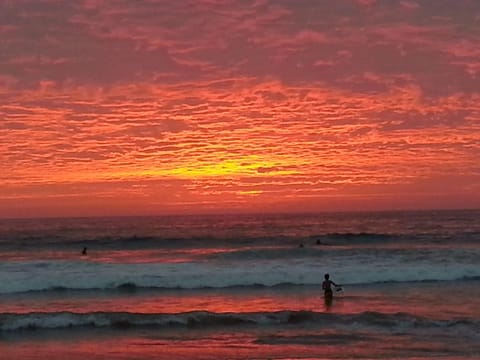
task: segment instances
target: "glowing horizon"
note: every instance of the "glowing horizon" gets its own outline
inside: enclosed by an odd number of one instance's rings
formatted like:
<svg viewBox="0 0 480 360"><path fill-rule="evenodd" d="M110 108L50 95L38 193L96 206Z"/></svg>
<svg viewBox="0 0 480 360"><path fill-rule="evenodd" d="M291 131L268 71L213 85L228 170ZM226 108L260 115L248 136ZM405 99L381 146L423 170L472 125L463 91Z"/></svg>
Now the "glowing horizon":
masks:
<svg viewBox="0 0 480 360"><path fill-rule="evenodd" d="M369 0L309 1L240 0L138 1L22 1L5 1L0 6L0 169L0 217L123 215L267 211L382 210L386 209L480 208L480 2L466 0L450 2L405 0L392 2Z"/></svg>

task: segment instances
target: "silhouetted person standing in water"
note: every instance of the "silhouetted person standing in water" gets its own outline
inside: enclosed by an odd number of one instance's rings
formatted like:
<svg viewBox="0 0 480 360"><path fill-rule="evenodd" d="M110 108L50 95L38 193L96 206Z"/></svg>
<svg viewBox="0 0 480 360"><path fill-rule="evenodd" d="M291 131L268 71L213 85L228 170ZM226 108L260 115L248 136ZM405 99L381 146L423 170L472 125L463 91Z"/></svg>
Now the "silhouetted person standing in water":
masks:
<svg viewBox="0 0 480 360"><path fill-rule="evenodd" d="M87 255L87 247L84 247L82 251L82 255Z"/></svg>
<svg viewBox="0 0 480 360"><path fill-rule="evenodd" d="M327 305L330 305L333 297L333 294L332 285L336 287L340 287L341 286L337 284L331 280L329 275L328 273L324 275L325 279L322 284L322 288L324 291L324 295L325 301Z"/></svg>

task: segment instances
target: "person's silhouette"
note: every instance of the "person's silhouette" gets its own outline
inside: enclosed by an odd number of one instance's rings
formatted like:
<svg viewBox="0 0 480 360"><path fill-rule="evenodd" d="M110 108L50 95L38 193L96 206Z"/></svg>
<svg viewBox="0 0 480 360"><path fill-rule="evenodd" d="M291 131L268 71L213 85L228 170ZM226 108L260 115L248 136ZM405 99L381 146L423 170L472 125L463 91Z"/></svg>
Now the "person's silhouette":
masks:
<svg viewBox="0 0 480 360"><path fill-rule="evenodd" d="M331 280L329 275L328 273L324 275L324 279L325 279L322 284L322 289L324 290L324 294L325 298L332 298L333 296L333 294L332 285L336 287L340 287L341 286L337 284Z"/></svg>

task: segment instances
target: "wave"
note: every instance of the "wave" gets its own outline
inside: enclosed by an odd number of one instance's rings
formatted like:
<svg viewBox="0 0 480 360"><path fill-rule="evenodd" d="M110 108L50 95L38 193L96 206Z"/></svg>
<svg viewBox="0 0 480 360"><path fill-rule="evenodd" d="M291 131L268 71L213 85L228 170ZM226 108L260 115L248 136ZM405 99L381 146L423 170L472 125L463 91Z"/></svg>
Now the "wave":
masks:
<svg viewBox="0 0 480 360"><path fill-rule="evenodd" d="M214 234L207 234L195 236L139 236L135 235L117 236L76 237L72 238L55 234L19 236L8 236L0 238L0 247L28 250L41 249L77 249L86 246L90 248L117 250L128 249L143 249L200 248L220 246L226 246L234 248L245 246L294 246L302 243L306 245L344 246L373 245L379 244L404 243L410 244L419 242L427 244L449 243L453 241L457 244L462 243L478 243L479 232L466 231L454 234L434 233L430 234L420 233L344 232L337 232L310 234L287 235L283 234L232 236L218 236Z"/></svg>
<svg viewBox="0 0 480 360"><path fill-rule="evenodd" d="M330 233L323 235L318 235L313 237L320 240L320 243L324 239L327 243L340 244L365 243L374 243L390 241L395 241L399 240L403 237L396 234L374 233L363 232L355 233L349 232L343 233ZM405 237L402 238L405 239Z"/></svg>
<svg viewBox="0 0 480 360"><path fill-rule="evenodd" d="M22 249L40 249L44 248L51 249L80 248L84 246L100 249L143 249L166 248L182 245L185 246L192 246L196 244L200 244L206 239L201 237L181 238L153 236L104 236L98 237L70 239L66 237L55 237L51 236L29 236L16 239L0 241L0 245L6 246L10 245Z"/></svg>
<svg viewBox="0 0 480 360"><path fill-rule="evenodd" d="M448 320L438 320L421 317L406 313L398 313L390 314L375 312L365 312L357 314L337 314L308 311L292 311L286 310L275 312L227 313L218 313L203 311L197 311L173 314L152 314L117 312L102 312L84 313L62 312L40 312L24 314L9 313L0 315L0 331L7 331L79 328L83 327L94 328L129 328L144 327L169 328L198 328L205 329L216 327L256 326L260 327L271 326L280 326L300 324L307 324L314 326L331 328L340 326L371 327L394 330L400 328L404 329L409 327L422 328L454 328L459 326L470 328L474 331L478 331L480 327L479 321L461 318Z"/></svg>
<svg viewBox="0 0 480 360"><path fill-rule="evenodd" d="M389 246L384 242L380 245L374 245L370 243L366 246L357 244L355 246L351 244L347 246L345 244L335 243L337 244L323 242L319 244L305 244L303 242L297 245L261 247L247 248L249 247L217 251L213 251L208 254L204 254L203 258L218 260L230 260L234 261L253 260L279 260L300 259L313 258L311 259L323 260L328 257L348 257L353 260L357 257L367 256L388 257L418 258L422 256L439 257L445 257L451 253L451 249L433 246L421 248L411 248L399 246ZM356 246L363 246L361 250Z"/></svg>
<svg viewBox="0 0 480 360"><path fill-rule="evenodd" d="M385 283L404 283L428 281L445 281L476 280L480 279L480 269L478 265L478 252L460 253L449 251L449 257L421 258L422 252L418 253L419 258L406 258L401 255L385 257L376 255L348 257L325 257L320 264L316 258L287 260L241 261L208 261L193 263L158 263L136 264L99 263L83 261L4 262L0 264L0 294L5 294L68 289L77 290L115 290L156 289L201 289L216 288L292 286L318 286L322 282L324 272L331 272L336 282L346 285L359 285Z"/></svg>
<svg viewBox="0 0 480 360"><path fill-rule="evenodd" d="M112 286L103 287L81 288L62 286L57 286L36 290L28 290L21 293L64 292L79 292L102 291L115 291L129 293L135 292L150 291L190 290L212 290L217 289L232 290L241 289L250 290L266 288L275 289L287 288L304 287L310 286L315 287L319 286L319 284L305 284L299 283L281 282L271 285L267 285L259 283L240 285L229 285L221 287L209 286L203 286L192 288L178 286L174 287L154 286L146 286L134 283L135 282L127 282ZM480 281L480 276L464 276L460 278L452 280L424 280L402 281L382 281L366 283L354 283L356 284L347 283L343 284L344 287L355 286L360 286L377 285L381 284L385 285L392 284L416 284L421 283L425 284L432 283L438 283L450 281Z"/></svg>
<svg viewBox="0 0 480 360"><path fill-rule="evenodd" d="M204 286L193 288L184 287L178 286L174 287L154 286L147 286L141 285L131 282L127 282L115 286L84 288L80 288L64 286L58 286L37 290L28 290L20 293L44 293L49 292L53 293L70 292L79 292L102 291L106 292L110 291L130 293L136 292L161 291L169 291L174 290L178 291L185 290L185 291L198 290L202 291L215 290L224 289L222 290L251 289L251 290L258 289L269 288L273 289L278 288L313 286L317 286L319 285L305 284L297 284L284 282L272 285L257 284L245 285L235 285L219 287L211 286Z"/></svg>

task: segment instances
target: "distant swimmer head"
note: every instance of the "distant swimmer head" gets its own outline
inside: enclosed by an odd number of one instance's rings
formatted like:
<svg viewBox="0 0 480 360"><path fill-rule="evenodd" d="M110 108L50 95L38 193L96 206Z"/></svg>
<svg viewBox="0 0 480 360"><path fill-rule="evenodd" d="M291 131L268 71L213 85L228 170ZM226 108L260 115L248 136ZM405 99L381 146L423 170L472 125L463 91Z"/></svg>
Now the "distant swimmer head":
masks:
<svg viewBox="0 0 480 360"><path fill-rule="evenodd" d="M324 277L327 281L329 278L329 274L328 273L324 275Z"/></svg>

